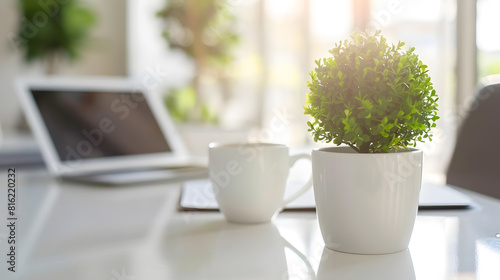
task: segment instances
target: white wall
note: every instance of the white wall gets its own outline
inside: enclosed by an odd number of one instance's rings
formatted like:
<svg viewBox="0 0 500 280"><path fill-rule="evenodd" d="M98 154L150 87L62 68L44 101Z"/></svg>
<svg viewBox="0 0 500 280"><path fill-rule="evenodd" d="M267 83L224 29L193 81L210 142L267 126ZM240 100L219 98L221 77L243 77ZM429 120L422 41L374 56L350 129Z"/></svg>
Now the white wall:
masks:
<svg viewBox="0 0 500 280"><path fill-rule="evenodd" d="M57 75L67 75L114 76L127 75L127 57L126 36L127 32L126 19L127 0L109 0L105 1L93 0L80 0L86 5L90 6L97 13L98 21L92 33L93 39L82 54L81 59L73 64L64 63L59 69ZM3 130L7 133L14 128L21 113L13 84L14 79L18 76L30 75L42 75L43 71L40 63L26 65L23 61L21 52L17 50L11 42L11 38L16 33L18 18L17 0L0 1L0 124Z"/></svg>

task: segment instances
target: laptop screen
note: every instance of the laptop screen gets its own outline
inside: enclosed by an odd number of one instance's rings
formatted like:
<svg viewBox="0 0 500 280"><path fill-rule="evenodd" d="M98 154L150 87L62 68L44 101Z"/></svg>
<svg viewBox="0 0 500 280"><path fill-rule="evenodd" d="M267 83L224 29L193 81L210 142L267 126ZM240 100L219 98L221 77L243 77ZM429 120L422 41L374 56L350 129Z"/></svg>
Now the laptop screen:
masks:
<svg viewBox="0 0 500 280"><path fill-rule="evenodd" d="M92 158L171 152L171 148L164 136L143 94L138 92L99 92L60 90L39 90L33 89L31 91L61 161Z"/></svg>

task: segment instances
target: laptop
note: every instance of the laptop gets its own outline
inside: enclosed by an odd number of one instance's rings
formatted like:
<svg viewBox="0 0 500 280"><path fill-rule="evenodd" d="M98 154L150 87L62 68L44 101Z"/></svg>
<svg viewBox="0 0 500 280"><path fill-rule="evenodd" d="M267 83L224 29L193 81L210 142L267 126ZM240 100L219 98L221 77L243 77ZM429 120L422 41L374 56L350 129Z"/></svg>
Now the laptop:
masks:
<svg viewBox="0 0 500 280"><path fill-rule="evenodd" d="M44 78L18 79L16 83L19 97L28 122L40 149L49 172L58 178L95 183L115 185L191 177L206 176L206 167L194 164L189 156L181 138L176 129L159 95L139 82L122 78Z"/></svg>

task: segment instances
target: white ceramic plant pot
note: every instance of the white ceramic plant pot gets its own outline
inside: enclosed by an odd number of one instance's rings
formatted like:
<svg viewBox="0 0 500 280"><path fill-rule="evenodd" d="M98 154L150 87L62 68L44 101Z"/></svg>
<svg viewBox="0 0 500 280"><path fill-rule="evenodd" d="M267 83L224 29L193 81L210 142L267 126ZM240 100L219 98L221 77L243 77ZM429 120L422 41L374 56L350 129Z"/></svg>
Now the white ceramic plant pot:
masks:
<svg viewBox="0 0 500 280"><path fill-rule="evenodd" d="M412 232L418 207L422 170L422 152L415 149L387 153L365 154L359 154L349 147L332 147L313 150L312 155L314 191L319 224L326 247L337 251L361 254L382 254L398 252L407 249Z"/></svg>

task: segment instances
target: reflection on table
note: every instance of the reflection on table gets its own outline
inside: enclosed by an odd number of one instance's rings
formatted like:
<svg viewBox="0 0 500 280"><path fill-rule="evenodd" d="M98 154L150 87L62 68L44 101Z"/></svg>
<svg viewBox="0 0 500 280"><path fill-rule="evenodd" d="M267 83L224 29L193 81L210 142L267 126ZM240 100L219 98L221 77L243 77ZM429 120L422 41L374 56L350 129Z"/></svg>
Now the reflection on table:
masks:
<svg viewBox="0 0 500 280"><path fill-rule="evenodd" d="M419 211L409 250L389 255L369 256L346 254L325 249L314 212L282 212L273 223L252 225L228 224L219 212L178 212L180 183L160 183L116 188L71 184L47 178L46 173L19 170L18 237L18 270L15 275L9 274L5 263L0 271L0 279L38 280L43 279L101 279L105 280L136 279L319 279L477 279L481 280L500 279L500 238L495 237L500 231L500 201L470 192L464 191L474 199L473 209ZM0 242L1 253L6 252L7 242ZM6 199L0 199L0 209L6 209ZM5 229L0 229L0 236L6 236Z"/></svg>

